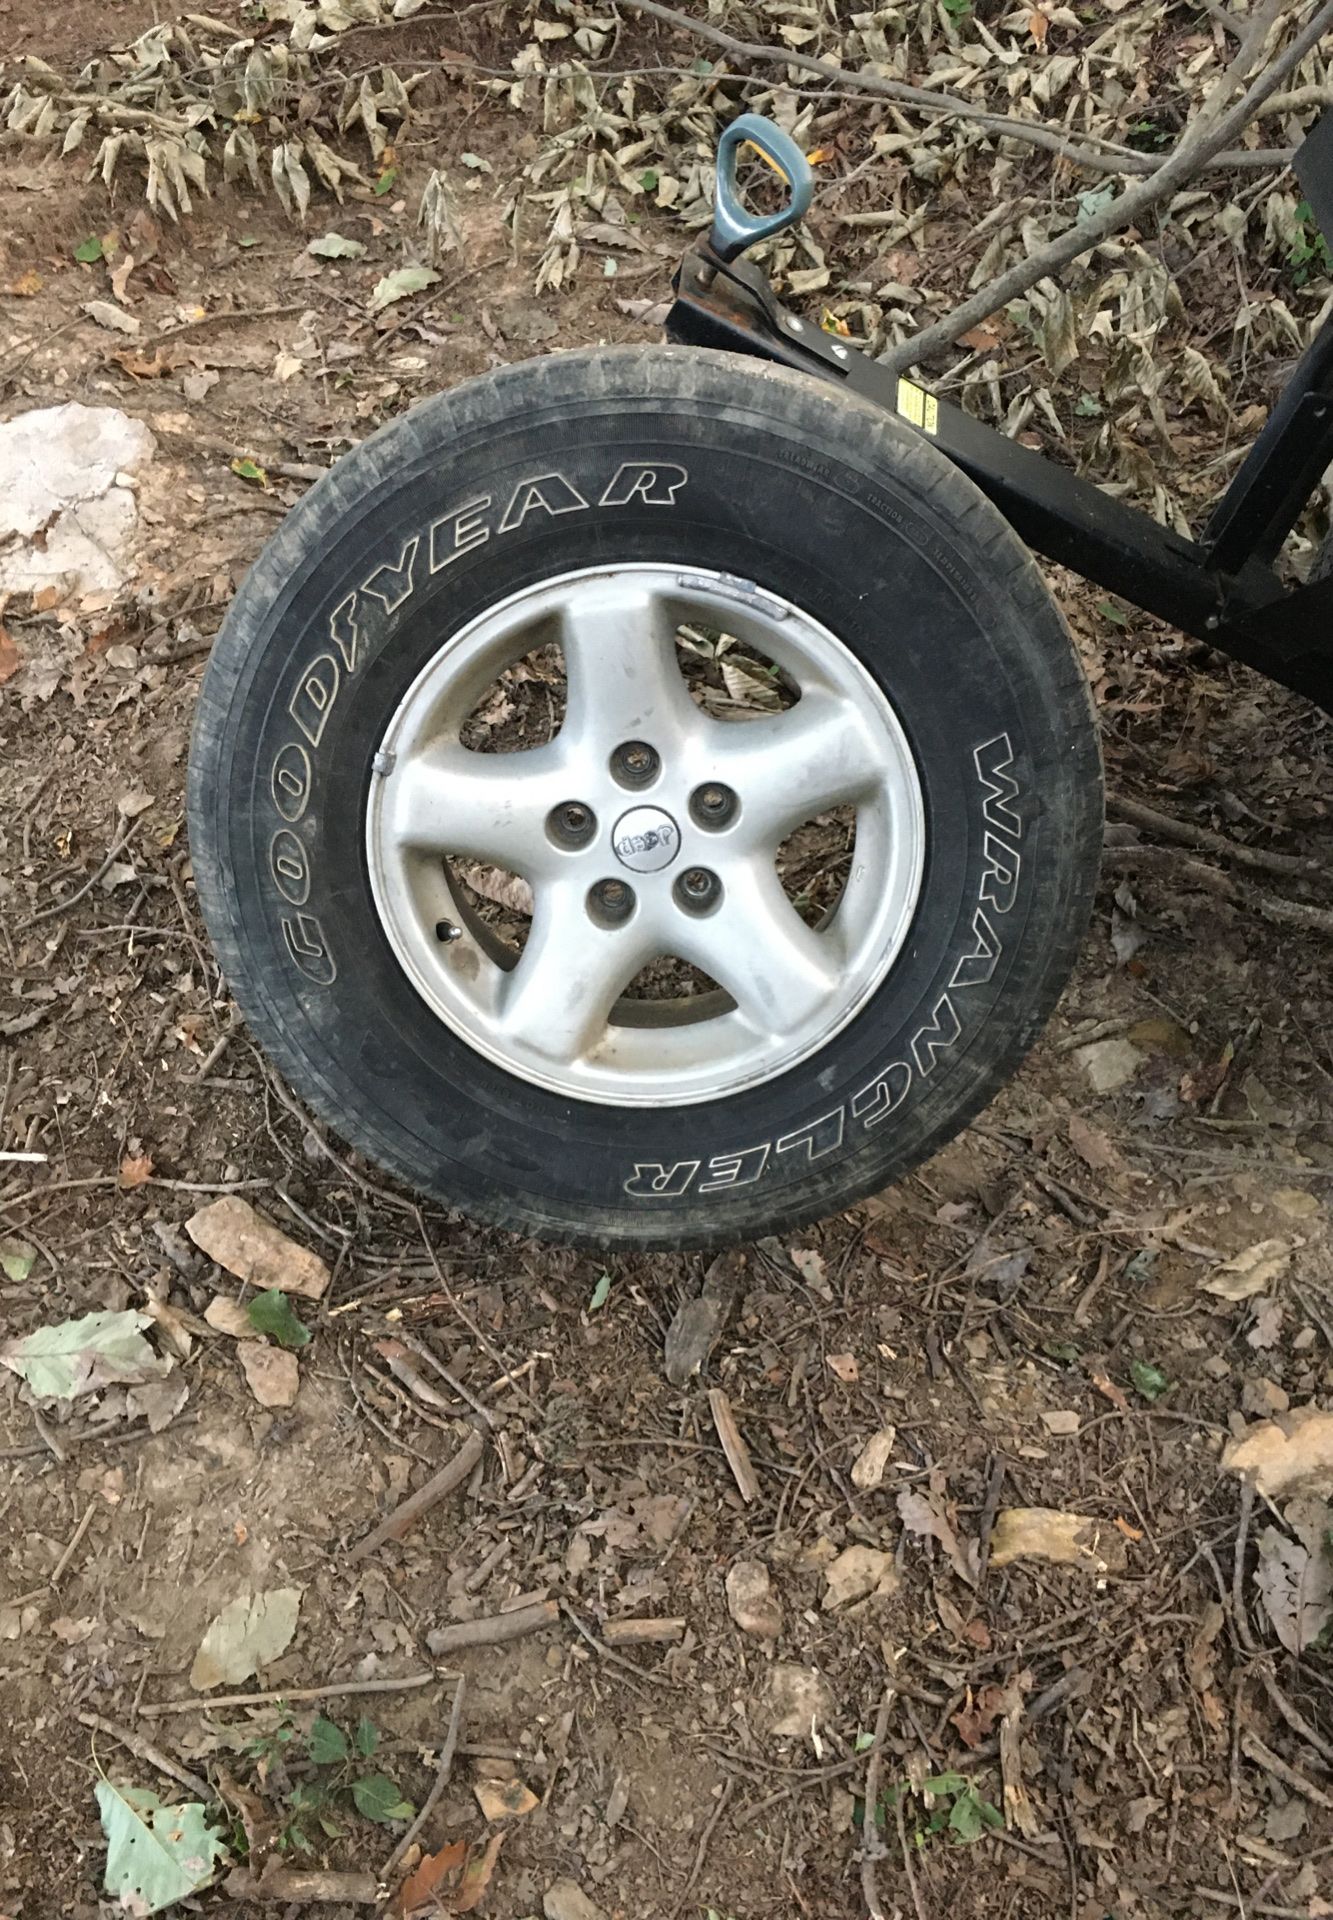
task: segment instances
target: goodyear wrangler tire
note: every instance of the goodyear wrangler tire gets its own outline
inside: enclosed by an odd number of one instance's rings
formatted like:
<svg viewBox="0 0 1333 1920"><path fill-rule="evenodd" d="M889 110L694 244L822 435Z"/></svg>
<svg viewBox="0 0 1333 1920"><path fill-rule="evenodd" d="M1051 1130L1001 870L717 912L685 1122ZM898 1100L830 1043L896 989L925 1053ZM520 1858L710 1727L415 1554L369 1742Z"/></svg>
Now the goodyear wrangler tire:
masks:
<svg viewBox="0 0 1333 1920"><path fill-rule="evenodd" d="M226 976L256 1035L294 1087L333 1129L412 1186L492 1223L604 1247L714 1247L825 1215L900 1177L976 1115L1018 1065L1054 1005L1084 932L1101 839L1101 768L1088 694L1063 621L1030 557L992 506L923 439L858 399L745 358L655 347L572 353L507 369L426 402L345 457L290 515L247 579L214 646L201 693L190 767L190 832L199 897Z"/></svg>

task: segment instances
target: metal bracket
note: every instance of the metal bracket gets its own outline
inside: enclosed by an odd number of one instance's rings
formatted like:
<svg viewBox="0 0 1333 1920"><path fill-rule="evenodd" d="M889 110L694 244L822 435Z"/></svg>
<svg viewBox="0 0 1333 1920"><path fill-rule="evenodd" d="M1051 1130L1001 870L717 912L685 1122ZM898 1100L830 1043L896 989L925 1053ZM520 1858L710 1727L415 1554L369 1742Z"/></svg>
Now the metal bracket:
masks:
<svg viewBox="0 0 1333 1920"><path fill-rule="evenodd" d="M833 383L897 418L970 476L1035 551L1289 686L1333 714L1333 579L1291 591L1273 570L1272 561L1333 451L1333 411L1324 383L1333 384L1333 321L1327 322L1199 541L1183 537L1042 454L1021 445L780 306L762 272L744 261L726 262L705 245L688 253L678 273L666 333L676 342L755 355Z"/></svg>

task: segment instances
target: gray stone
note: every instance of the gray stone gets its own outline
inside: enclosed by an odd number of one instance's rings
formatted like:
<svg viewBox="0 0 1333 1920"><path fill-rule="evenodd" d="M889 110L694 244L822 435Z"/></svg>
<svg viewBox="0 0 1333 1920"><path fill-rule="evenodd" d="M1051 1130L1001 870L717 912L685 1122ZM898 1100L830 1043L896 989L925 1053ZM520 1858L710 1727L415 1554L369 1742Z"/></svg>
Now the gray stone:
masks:
<svg viewBox="0 0 1333 1920"><path fill-rule="evenodd" d="M34 593L55 585L64 598L120 588L130 573L138 522L132 476L152 459L157 445L147 426L118 410L71 404L31 411L0 426L0 593Z"/></svg>
<svg viewBox="0 0 1333 1920"><path fill-rule="evenodd" d="M543 1903L544 1920L603 1920L602 1913L574 1881L563 1879L554 1883L545 1893Z"/></svg>
<svg viewBox="0 0 1333 1920"><path fill-rule="evenodd" d="M726 1577L726 1592L728 1608L732 1618L742 1630L767 1639L777 1639L782 1630L782 1611L779 1599L773 1591L768 1569L760 1562L753 1560L740 1560L733 1565Z"/></svg>

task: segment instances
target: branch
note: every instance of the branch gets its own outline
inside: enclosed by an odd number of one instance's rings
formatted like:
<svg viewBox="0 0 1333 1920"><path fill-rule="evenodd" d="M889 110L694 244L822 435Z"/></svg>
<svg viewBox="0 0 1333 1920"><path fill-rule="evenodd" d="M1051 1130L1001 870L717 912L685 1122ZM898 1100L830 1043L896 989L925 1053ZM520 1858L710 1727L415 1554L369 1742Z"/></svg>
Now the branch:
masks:
<svg viewBox="0 0 1333 1920"><path fill-rule="evenodd" d="M1173 152L1150 177L1125 190L1106 210L1073 226L1044 247L995 278L950 313L881 359L886 368L901 373L956 341L960 335L1132 222L1194 178L1205 163L1233 141L1333 23L1333 0L1324 0L1299 34L1229 109L1227 103L1236 85L1247 77L1275 22L1287 11L1287 0L1269 0L1256 13L1233 60L1204 101Z"/></svg>
<svg viewBox="0 0 1333 1920"><path fill-rule="evenodd" d="M1052 127L994 113L960 96L846 68L791 49L743 41L711 23L699 21L657 0L622 0L625 5L719 47L738 59L798 69L815 74L831 85L881 97L905 106L972 122L986 132L1046 150L1069 162L1098 172L1153 177L1163 164L1157 159L1090 132L1084 138L1099 142L1097 148L1078 142ZM1245 150L1211 153L1199 166L1225 167L1287 164L1290 149L1269 150L1259 154Z"/></svg>

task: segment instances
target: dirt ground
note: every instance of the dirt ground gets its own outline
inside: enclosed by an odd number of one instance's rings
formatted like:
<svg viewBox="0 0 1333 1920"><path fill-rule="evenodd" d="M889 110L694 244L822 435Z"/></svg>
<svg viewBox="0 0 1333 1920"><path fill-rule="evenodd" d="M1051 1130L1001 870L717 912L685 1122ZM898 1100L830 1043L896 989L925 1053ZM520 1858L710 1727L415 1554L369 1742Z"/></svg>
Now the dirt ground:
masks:
<svg viewBox="0 0 1333 1920"><path fill-rule="evenodd" d="M104 603L0 608L16 655L0 693L0 1150L47 1157L0 1168L0 1233L36 1252L30 1274L0 1279L0 1334L154 1300L188 1347L186 1402L156 1434L114 1392L40 1413L12 1373L0 1374L0 1906L6 1920L96 1915L104 1856L93 1787L101 1774L171 1794L163 1763L205 1778L254 1848L281 1831L289 1865L378 1874L403 1830L340 1805L330 1833L301 1811L312 1716L373 1720L383 1769L418 1807L432 1786L459 1671L466 1681L453 1776L418 1837L426 1852L505 1833L480 1913L522 1920L567 1878L610 1920L862 1916L867 1767L888 1795L876 1875L885 1912L1022 1920L1333 1914L1333 1729L1327 1648L1284 1651L1256 1597L1256 1540L1278 1517L1219 1467L1227 1437L1288 1408L1333 1401L1333 995L1327 935L1265 904L1329 905L1329 723L1301 701L1058 577L1100 704L1110 793L1185 823L1181 846L1113 809L1112 854L1078 974L1028 1067L980 1122L910 1181L808 1234L727 1256L736 1305L703 1374L679 1389L663 1373L665 1331L712 1263L552 1251L417 1205L310 1123L237 1026L195 908L182 801L191 712L209 640L260 545L320 467L417 397L506 361L585 342L652 338L633 297L664 294L681 230L652 212L619 273L534 296L532 262L508 247L499 177L524 124L463 84L402 148L403 191L319 205L302 233L271 199L223 189L175 227L46 153L8 148L0 175L0 400L6 418L66 400L119 407L148 422L159 450L139 489L144 541L134 590ZM205 1308L239 1289L181 1231L198 1207L238 1193L333 1267L290 1409L264 1410ZM207 1623L240 1594L299 1587L299 1628L251 1707L180 1702ZM399 262L414 178L466 150L494 163L464 199L465 251L429 299L366 318L366 289ZM61 61L153 20L152 4L86 5L53 17L0 3L0 46ZM1097 1523L1081 1564L990 1561L999 1516L1017 1506L1077 1513ZM488 1437L482 1466L407 1536L357 1558L355 1543L458 1448L474 1424ZM80 265L72 248L114 230L137 258L124 301L142 329L122 338L80 310L105 294L113 258ZM549 1599L560 1611L532 1636L435 1658L430 1634ZM723 1389L752 1452L759 1494L744 1502L717 1439L708 1390ZM758 1561L772 1584L764 1632L731 1617L727 1574ZM1271 1280L1243 1298L1202 1290L1220 1267L1270 1242ZM367 245L361 260L314 259L306 240L331 225ZM537 1805L490 1822L482 1803L517 1779ZM300 1913L212 1890L190 1911ZM677 1622L636 1643L623 1622ZM877 1483L862 1450L886 1432ZM1188 861L1229 877L1210 891Z"/></svg>

